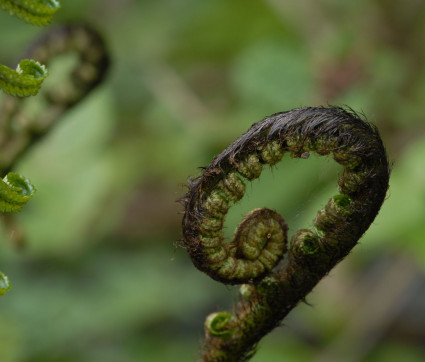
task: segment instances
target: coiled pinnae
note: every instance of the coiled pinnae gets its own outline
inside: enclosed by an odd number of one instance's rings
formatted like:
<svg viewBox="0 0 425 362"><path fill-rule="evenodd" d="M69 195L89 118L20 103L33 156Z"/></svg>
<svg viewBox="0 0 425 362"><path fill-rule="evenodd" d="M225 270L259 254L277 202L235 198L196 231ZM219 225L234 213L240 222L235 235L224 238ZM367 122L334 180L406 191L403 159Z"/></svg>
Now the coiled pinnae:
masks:
<svg viewBox="0 0 425 362"><path fill-rule="evenodd" d="M204 211L202 217L199 221L199 236L200 248L204 253L205 261L201 261L209 266L211 276L216 279L225 281L232 284L260 279L277 265L286 250L288 228L283 218L273 210L263 208L254 210L247 214L239 225L236 232L232 243L224 244L222 230L225 217L232 203L239 201L245 193L245 180L251 181L259 177L263 168L263 163L275 164L282 158L283 152L277 142L273 141L259 148L253 153L248 154L239 160L233 162L234 170L227 173L205 196L199 206Z"/></svg>
<svg viewBox="0 0 425 362"><path fill-rule="evenodd" d="M287 226L284 220L275 211L267 209L256 209L247 214L237 228L233 242L229 244L224 244L222 232L225 216L231 204L238 201L243 197L245 190L244 178L251 180L259 176L263 167L255 155L249 155L234 167L238 170L230 172L220 181L215 186L200 205L204 212L203 216L199 221L199 241L205 256L205 260L213 272L214 278L222 280L224 277L228 283L239 283L249 280L254 280L262 277L276 265L283 255L286 248L287 238Z"/></svg>
<svg viewBox="0 0 425 362"><path fill-rule="evenodd" d="M185 208L183 223L184 243L195 265L214 279L230 284L259 281L277 265L287 249L287 225L281 216L269 209L257 209L249 213L240 224L231 243L225 243L222 231L224 220L229 208L243 197L245 190L245 182L259 177L265 165L274 165L287 153L292 157L307 158L311 151L321 155L330 155L345 168L338 181L340 194L333 197L325 208L319 212L314 222L315 228L303 233L296 233L291 243L300 247L290 247L294 252L308 255L322 252L324 244L340 244L342 239L352 246L371 223L384 199L388 184L388 164L382 144L375 128L362 120L354 112L332 107L320 108L303 108L276 114L256 123L243 135L216 157L200 176L190 181L189 190L182 200Z"/></svg>

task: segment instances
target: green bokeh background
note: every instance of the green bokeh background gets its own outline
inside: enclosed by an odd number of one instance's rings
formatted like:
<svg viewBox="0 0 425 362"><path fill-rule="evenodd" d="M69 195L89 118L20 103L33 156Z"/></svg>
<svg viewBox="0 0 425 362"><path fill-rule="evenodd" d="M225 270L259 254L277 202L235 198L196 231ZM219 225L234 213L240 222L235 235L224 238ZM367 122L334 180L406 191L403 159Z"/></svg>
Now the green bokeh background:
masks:
<svg viewBox="0 0 425 362"><path fill-rule="evenodd" d="M195 268L178 242L181 237L181 206L175 201L184 194L187 177L196 175L212 158L257 121L275 112L308 105L347 105L363 113L379 127L393 167L388 197L378 217L353 252L324 279L307 298L310 305L300 304L277 329L263 339L253 361L425 361L425 110L425 0L334 1L222 0L120 0L62 0L62 7L52 23L87 22L102 32L113 62L106 81L74 109L70 111L42 141L36 144L15 169L32 180L39 192L16 218L16 226L0 229L0 268L10 279L14 287L0 299L0 362L72 362L195 361L206 314L228 308L236 301L237 290L214 282ZM275 208L289 223L291 236L299 227L309 227L316 212L335 191L339 166L331 159L311 156L309 160L286 159L251 184L244 199L232 209L226 221L226 233L229 237L243 214L255 207ZM14 67L26 47L45 29L34 27L0 12L0 62ZM65 65L58 61L51 66L49 81L56 81ZM22 233L26 245L19 249L14 243Z"/></svg>

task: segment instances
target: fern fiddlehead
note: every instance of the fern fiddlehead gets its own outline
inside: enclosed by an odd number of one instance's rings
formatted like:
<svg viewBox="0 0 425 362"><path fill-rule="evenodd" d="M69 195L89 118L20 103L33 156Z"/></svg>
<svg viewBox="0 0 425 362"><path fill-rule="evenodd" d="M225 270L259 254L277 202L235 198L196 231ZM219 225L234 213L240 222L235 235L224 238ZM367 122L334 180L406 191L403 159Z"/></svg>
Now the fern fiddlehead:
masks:
<svg viewBox="0 0 425 362"><path fill-rule="evenodd" d="M4 101L0 106L0 171L4 173L9 172L11 168L33 143L41 138L56 122L64 113L83 99L104 79L109 63L108 53L101 37L96 31L86 25L64 25L51 27L29 48L25 55L47 65L58 56L65 54L75 54L77 59L75 66L69 73L66 79L48 89L42 89L37 97L38 109L29 111L25 105L28 100L11 97L5 97Z"/></svg>
<svg viewBox="0 0 425 362"><path fill-rule="evenodd" d="M182 200L184 207L183 228L184 244L196 267L214 279L227 284L240 284L240 298L232 313L224 312L212 313L205 322L205 338L201 357L205 361L236 361L249 359L254 353L256 343L282 320L340 260L346 256L373 221L383 202L388 188L389 168L385 151L377 129L365 122L353 112L337 107L320 107L316 108L303 108L276 114L254 124L250 129L215 158L199 177L190 180L187 193ZM303 229L295 232L288 246L286 234L288 227L282 218L274 211L267 209L257 209L249 213L240 224L231 243L225 243L222 233L224 219L229 207L244 195L245 181L258 178L264 165L275 165L287 152L292 157L307 158L311 151L321 155L330 155L345 168L338 180L339 193L331 198L323 209L318 212L312 229Z"/></svg>
<svg viewBox="0 0 425 362"><path fill-rule="evenodd" d="M40 63L31 59L25 59L20 62L15 70L0 64L0 87L5 93L13 96L24 97L32 96L37 94L42 83L48 75L47 69ZM0 0L0 9L8 11L11 14L28 23L35 25L47 25L51 20L53 16L60 7L60 3L55 0Z"/></svg>
<svg viewBox="0 0 425 362"><path fill-rule="evenodd" d="M36 190L28 179L18 174L9 172L3 179L0 179L0 212L5 213L18 213L22 208L34 194ZM0 271L0 297L10 289L11 285L7 276Z"/></svg>

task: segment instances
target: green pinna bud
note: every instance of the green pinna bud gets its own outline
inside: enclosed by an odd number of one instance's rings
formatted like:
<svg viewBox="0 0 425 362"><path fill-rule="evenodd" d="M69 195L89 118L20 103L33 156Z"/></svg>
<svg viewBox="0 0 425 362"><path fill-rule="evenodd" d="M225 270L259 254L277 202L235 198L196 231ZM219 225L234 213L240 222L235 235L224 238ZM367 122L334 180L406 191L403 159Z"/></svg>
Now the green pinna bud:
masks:
<svg viewBox="0 0 425 362"><path fill-rule="evenodd" d="M0 212L7 212L14 213L19 212L22 208L34 194L36 191L34 187L28 179L18 174L14 173L8 173L7 176L0 180Z"/></svg>
<svg viewBox="0 0 425 362"><path fill-rule="evenodd" d="M7 11L11 14L24 21L31 24L41 26L46 25L50 23L54 15L61 6L58 0L0 0L0 9Z"/></svg>
<svg viewBox="0 0 425 362"><path fill-rule="evenodd" d="M20 61L19 65L17 67L16 71L12 69L0 64L0 88L2 88L4 92L10 95L21 97L26 97L36 95L38 92L42 83L48 75L48 72L44 65L42 65L38 62L30 59L25 59Z"/></svg>
<svg viewBox="0 0 425 362"><path fill-rule="evenodd" d="M205 325L205 329L208 334L222 338L229 338L232 334L233 329L228 327L233 319L232 313L225 312L216 312L211 314L206 318Z"/></svg>

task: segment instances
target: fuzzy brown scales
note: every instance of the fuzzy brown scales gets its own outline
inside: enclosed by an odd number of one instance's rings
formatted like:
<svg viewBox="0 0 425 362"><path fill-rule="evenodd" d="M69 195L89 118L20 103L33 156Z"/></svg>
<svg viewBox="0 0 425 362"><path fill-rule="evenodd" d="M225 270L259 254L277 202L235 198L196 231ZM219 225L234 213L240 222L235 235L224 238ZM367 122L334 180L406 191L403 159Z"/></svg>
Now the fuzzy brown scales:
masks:
<svg viewBox="0 0 425 362"><path fill-rule="evenodd" d="M184 243L195 265L214 279L227 284L245 283L241 288L241 296L230 317L216 313L219 324L212 315L207 319L202 358L206 361L234 361L247 360L252 356L256 343L279 323L294 306L307 295L316 284L341 260L345 257L374 220L386 196L390 172L385 151L377 129L363 120L353 111L335 107L308 107L275 114L256 123L243 135L217 156L198 178L190 180L188 192L182 200L184 207L183 227ZM237 202L244 194L246 180L258 178L265 164L275 165L286 152L292 157L307 158L311 151L321 155L330 155L345 168L338 180L340 194L333 196L328 203L316 216L313 229L303 229L295 232L288 248L286 244L287 225L276 212L266 209L257 209L248 214L239 226L232 243L225 243L222 232L225 216L232 203ZM214 329L217 324L221 327L219 333Z"/></svg>

